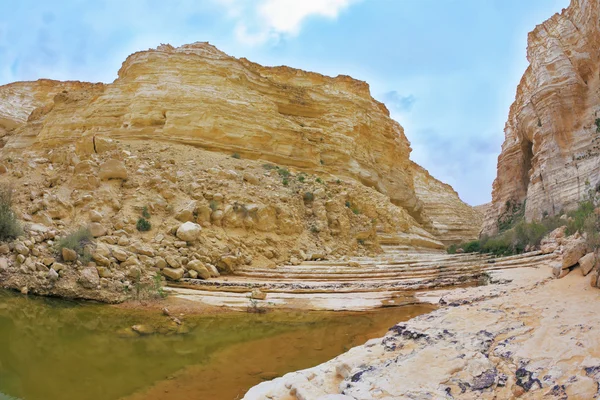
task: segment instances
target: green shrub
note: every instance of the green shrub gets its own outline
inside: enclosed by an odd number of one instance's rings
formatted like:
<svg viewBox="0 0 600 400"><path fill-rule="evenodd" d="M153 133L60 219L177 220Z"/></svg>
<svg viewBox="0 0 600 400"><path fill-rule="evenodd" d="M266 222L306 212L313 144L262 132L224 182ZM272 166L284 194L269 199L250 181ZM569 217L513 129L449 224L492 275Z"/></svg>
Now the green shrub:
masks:
<svg viewBox="0 0 600 400"><path fill-rule="evenodd" d="M241 158L240 154L236 153L234 153L230 156L235 159L239 159Z"/></svg>
<svg viewBox="0 0 600 400"><path fill-rule="evenodd" d="M279 168L278 167L272 164L270 164L266 163L268 164L263 164L263 168L267 170L271 170Z"/></svg>
<svg viewBox="0 0 600 400"><path fill-rule="evenodd" d="M345 205L347 208L351 208L351 203L350 201L346 201L345 204Z"/></svg>
<svg viewBox="0 0 600 400"><path fill-rule="evenodd" d="M569 220L567 226L567 235L570 235L578 231L582 232L585 221L589 216L594 214L594 204L592 200L587 200L580 203L577 209L568 213Z"/></svg>
<svg viewBox="0 0 600 400"><path fill-rule="evenodd" d="M354 208L353 206L352 211L355 215L359 215L361 213L359 209L355 207Z"/></svg>
<svg viewBox="0 0 600 400"><path fill-rule="evenodd" d="M305 176L303 175L299 175L297 179L298 179L299 182L304 183L305 181Z"/></svg>
<svg viewBox="0 0 600 400"><path fill-rule="evenodd" d="M141 214L144 218L149 219L150 219L151 215L148 210L148 207L146 206L144 206Z"/></svg>
<svg viewBox="0 0 600 400"><path fill-rule="evenodd" d="M462 246L461 246L465 253L469 253L478 252L481 250L480 243L477 239L476 241L473 241L466 243Z"/></svg>
<svg viewBox="0 0 600 400"><path fill-rule="evenodd" d="M597 118L595 121L596 128L596 132L599 133L600 133L600 118Z"/></svg>
<svg viewBox="0 0 600 400"><path fill-rule="evenodd" d="M318 177L314 180L318 183L321 183L322 185L323 182L321 178Z"/></svg>
<svg viewBox="0 0 600 400"><path fill-rule="evenodd" d="M5 186L0 188L0 240L4 241L16 238L17 236L21 235L22 231L21 227L17 219L16 215L12 209L12 188Z"/></svg>
<svg viewBox="0 0 600 400"><path fill-rule="evenodd" d="M141 232L146 232L151 230L151 222L142 217L140 217L137 222L136 225L137 230Z"/></svg>
<svg viewBox="0 0 600 400"><path fill-rule="evenodd" d="M56 245L56 249L59 255L62 256L62 249L67 248L75 251L82 258L84 262L91 260L91 255L87 248L88 245L92 243L93 238L91 233L88 228L82 228L64 237L57 241Z"/></svg>
<svg viewBox="0 0 600 400"><path fill-rule="evenodd" d="M283 178L282 182L284 186L288 186L289 185L289 181L288 178Z"/></svg>
<svg viewBox="0 0 600 400"><path fill-rule="evenodd" d="M290 175L289 169L276 167L278 174L283 178L288 178Z"/></svg>
<svg viewBox="0 0 600 400"><path fill-rule="evenodd" d="M458 245L456 244L451 244L447 249L447 253L450 254L456 254L457 248L458 250Z"/></svg>

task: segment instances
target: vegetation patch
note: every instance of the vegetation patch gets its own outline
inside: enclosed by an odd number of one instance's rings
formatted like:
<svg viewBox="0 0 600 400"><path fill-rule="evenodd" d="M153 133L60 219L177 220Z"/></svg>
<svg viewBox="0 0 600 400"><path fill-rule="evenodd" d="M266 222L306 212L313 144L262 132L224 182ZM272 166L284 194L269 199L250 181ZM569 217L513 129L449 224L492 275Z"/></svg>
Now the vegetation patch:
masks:
<svg viewBox="0 0 600 400"><path fill-rule="evenodd" d="M82 228L58 240L56 244L56 251L62 258L62 249L65 248L73 250L79 255L84 263L91 261L91 253L89 250L89 245L91 245L93 237L88 228Z"/></svg>
<svg viewBox="0 0 600 400"><path fill-rule="evenodd" d="M141 232L145 232L150 231L152 226L150 221L149 221L143 217L140 217L137 222L136 225L137 230Z"/></svg>
<svg viewBox="0 0 600 400"><path fill-rule="evenodd" d="M22 234L22 229L12 208L12 187L4 186L0 188L0 240L4 241L11 240Z"/></svg>

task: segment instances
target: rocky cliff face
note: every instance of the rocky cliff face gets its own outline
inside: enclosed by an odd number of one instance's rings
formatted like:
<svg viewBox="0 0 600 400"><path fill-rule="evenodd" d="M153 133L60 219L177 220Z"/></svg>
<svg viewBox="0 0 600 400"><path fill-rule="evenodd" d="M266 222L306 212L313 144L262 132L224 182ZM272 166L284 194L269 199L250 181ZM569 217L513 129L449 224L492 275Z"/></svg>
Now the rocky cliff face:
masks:
<svg viewBox="0 0 600 400"><path fill-rule="evenodd" d="M229 56L207 43L197 43L176 48L164 44L154 50L135 53L126 60L119 72L119 77L113 84L93 86L80 90L61 93L55 98L53 107L38 113L33 124L28 125L18 132L19 139L8 145L15 147L34 145L46 148L86 138L91 142L94 135L103 134L115 138L170 141L240 155L245 158L266 160L307 170L334 173L351 177L389 196L394 203L407 209L417 220L426 221L421 214L421 205L415 195L409 168L409 144L400 125L391 119L385 106L372 98L367 84L346 76L330 77L285 67L269 68Z"/></svg>
<svg viewBox="0 0 600 400"><path fill-rule="evenodd" d="M485 217L484 233L493 234L498 230L498 222L525 204L524 214L527 220L538 219L547 214L553 215L576 206L589 189L595 189L600 182L599 174L600 170L600 73L598 47L600 43L600 6L597 0L572 0L570 6L535 28L528 37L528 58L530 63L517 89L516 99L511 107L505 130L505 140L498 161L498 174L493 186L492 204Z"/></svg>
<svg viewBox="0 0 600 400"><path fill-rule="evenodd" d="M450 185L441 182L430 175L427 170L412 162L412 170L416 195L423 202L425 214L433 221L432 229L445 245L455 244L470 240L475 240L479 235L483 221L483 213L461 201L458 195Z"/></svg>
<svg viewBox="0 0 600 400"><path fill-rule="evenodd" d="M2 86L0 86L0 134L3 135L8 131L13 129L25 123L34 109L51 103L55 95L63 91L67 91L76 90L93 86L92 84L77 82L63 82L43 79L33 82L18 82Z"/></svg>
<svg viewBox="0 0 600 400"><path fill-rule="evenodd" d="M390 118L386 107L371 97L367 83L345 76L331 77L286 67L264 67L244 59L233 58L206 43L197 43L176 48L167 45L131 55L123 64L117 80L113 84L43 81L11 84L0 88L0 95L5 101L0 111L5 132L11 130L6 140L6 153L23 149L46 150L72 145L85 153L98 152L105 139L152 141L183 144L252 160L262 160L308 172L352 179L385 195L396 205L406 210L419 226L442 236L453 231L447 240L453 241L464 234L466 240L478 229L479 220L471 218L472 210L460 201L453 190L429 177L424 180L420 178L425 172L409 160L410 146L401 126ZM451 206L453 210L437 211L437 205ZM455 216L438 221L434 219L445 214ZM421 186L418 192L414 186L417 178ZM426 182L435 182L436 188L429 188ZM443 196L439 201L427 196ZM428 204L428 212L424 211L423 204Z"/></svg>

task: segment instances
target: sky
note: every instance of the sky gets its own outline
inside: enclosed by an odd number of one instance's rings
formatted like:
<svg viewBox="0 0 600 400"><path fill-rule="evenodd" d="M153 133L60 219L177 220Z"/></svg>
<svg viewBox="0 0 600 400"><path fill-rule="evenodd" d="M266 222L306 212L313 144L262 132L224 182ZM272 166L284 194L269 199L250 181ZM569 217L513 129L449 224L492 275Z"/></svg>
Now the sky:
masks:
<svg viewBox="0 0 600 400"><path fill-rule="evenodd" d="M208 41L230 55L247 58L264 65L287 65L332 76L343 74L368 82L373 97L386 104L392 115L404 128L412 148L411 159L428 169L433 176L453 186L463 200L474 206L490 201L497 160L504 137L503 128L520 79L528 64L526 57L527 32L569 4L569 0L163 0L0 0L0 85L15 81L43 78L105 82L113 81L121 64L129 54L167 43L177 46L198 41Z"/></svg>

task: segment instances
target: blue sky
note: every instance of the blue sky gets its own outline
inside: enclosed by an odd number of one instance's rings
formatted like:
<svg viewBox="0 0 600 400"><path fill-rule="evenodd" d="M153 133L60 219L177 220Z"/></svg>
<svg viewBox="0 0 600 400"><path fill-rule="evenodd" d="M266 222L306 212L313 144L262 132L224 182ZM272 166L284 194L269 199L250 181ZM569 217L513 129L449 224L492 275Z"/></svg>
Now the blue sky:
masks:
<svg viewBox="0 0 600 400"><path fill-rule="evenodd" d="M109 82L115 79L120 65L130 53L166 43L177 45L199 41L209 41L228 54L268 65L286 65L331 75L346 74L368 82L375 98L386 103L394 118L402 124L413 148L412 159L425 167L437 178L452 185L466 202L475 205L489 201L506 119L519 80L526 67L526 40L528 32L553 14L568 6L569 0L169 0L47 0L0 0L0 83L45 78Z"/></svg>

